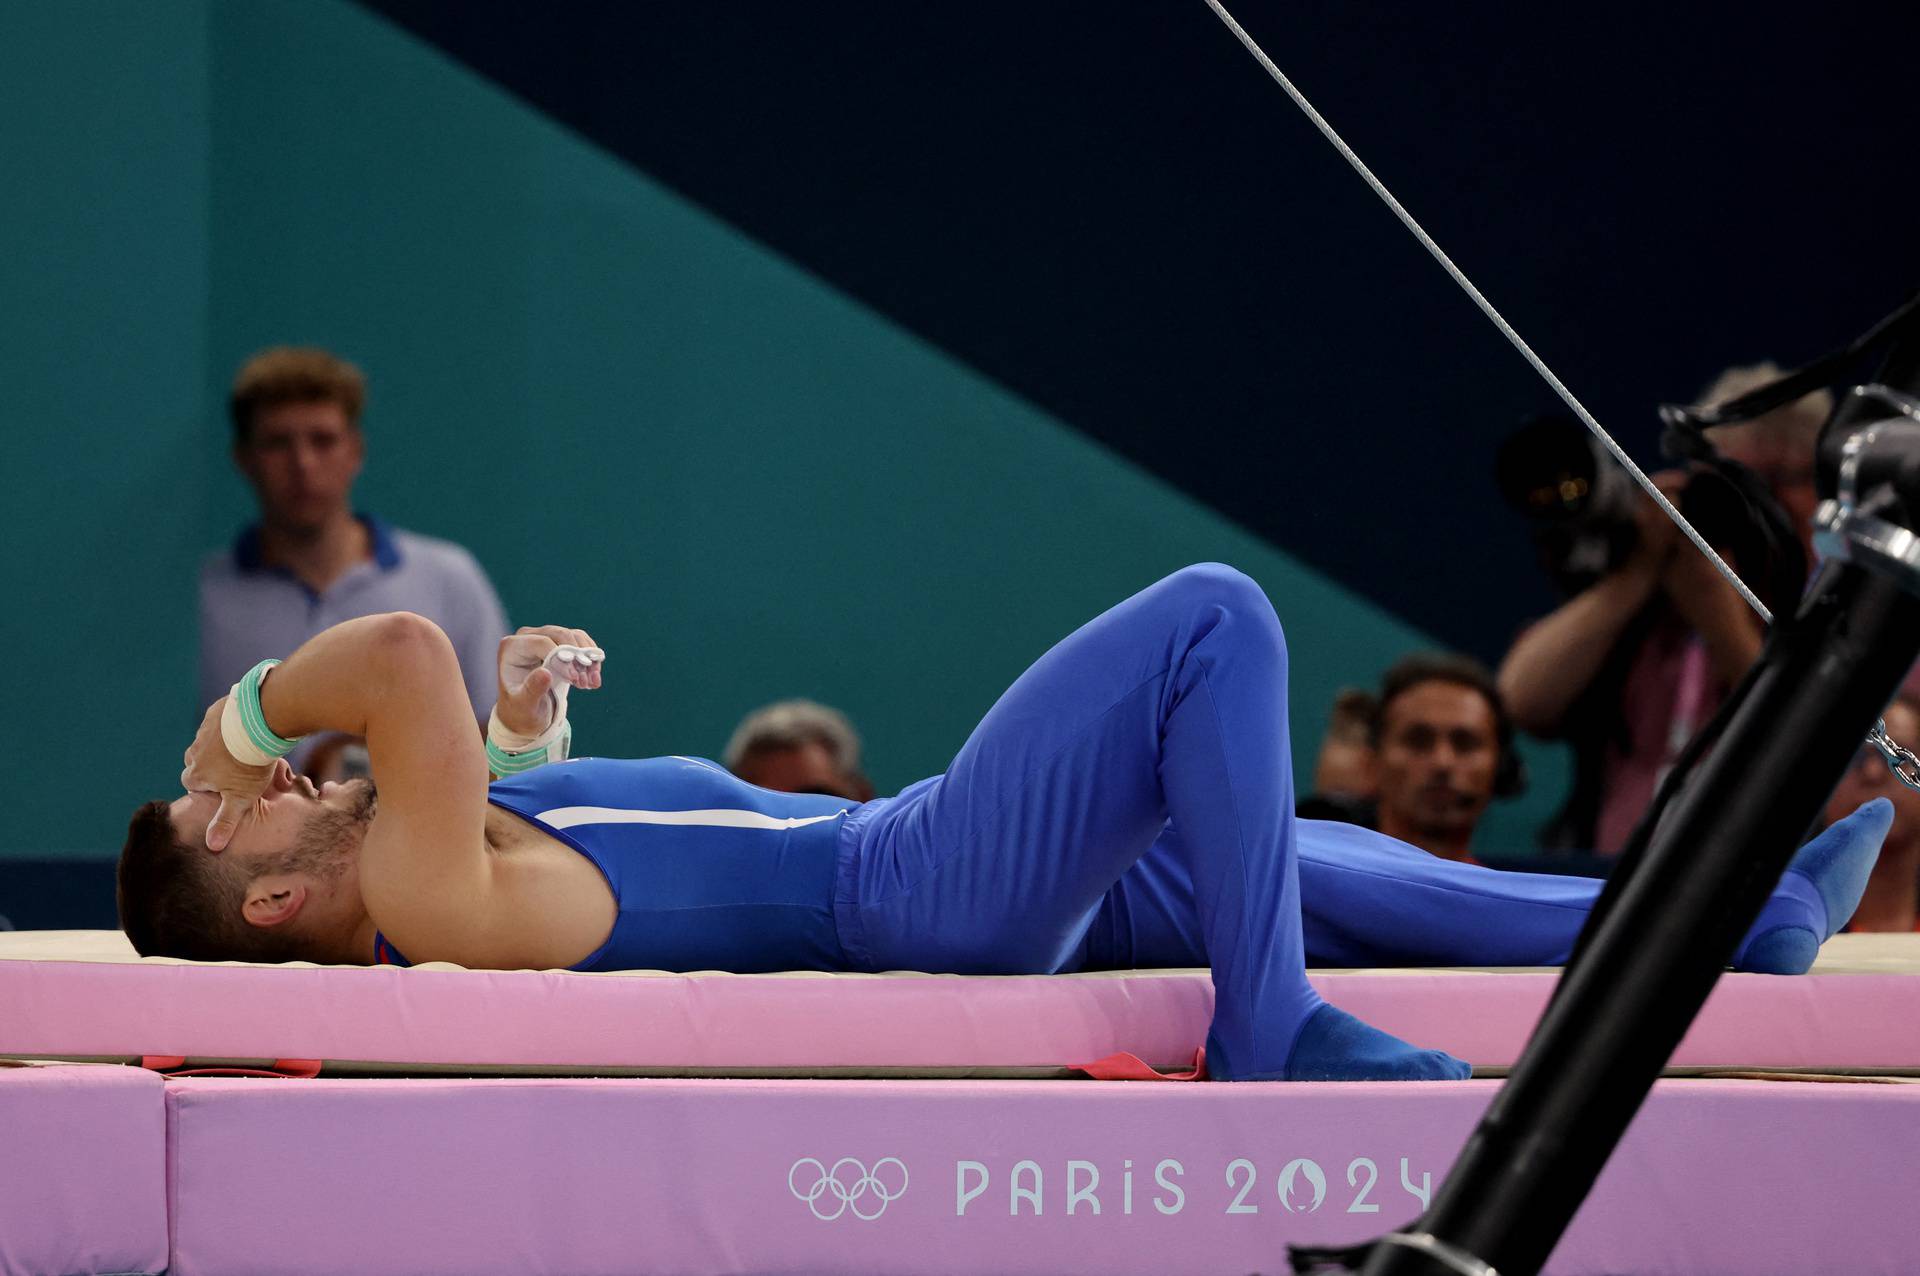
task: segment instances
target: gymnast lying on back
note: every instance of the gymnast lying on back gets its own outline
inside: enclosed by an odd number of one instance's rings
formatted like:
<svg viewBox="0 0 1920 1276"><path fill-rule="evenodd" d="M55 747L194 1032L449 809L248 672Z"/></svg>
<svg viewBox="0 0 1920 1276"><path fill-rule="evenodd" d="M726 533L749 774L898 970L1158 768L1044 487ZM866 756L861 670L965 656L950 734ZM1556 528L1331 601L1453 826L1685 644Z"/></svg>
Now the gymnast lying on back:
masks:
<svg viewBox="0 0 1920 1276"><path fill-rule="evenodd" d="M187 755L182 797L137 811L118 867L121 921L139 952L190 958L349 963L444 961L479 968L821 970L1040 973L1137 966L1211 966L1216 997L1206 1059L1217 1079L1450 1079L1467 1075L1465 1063L1380 1032L1322 1000L1305 979L1305 965L1548 965L1565 960L1600 883L1455 864L1358 827L1295 819L1287 730L1285 641L1272 604L1247 576L1206 564L1180 571L1089 622L1038 659L995 704L942 774L870 803L756 789L701 758L563 759L566 691L599 686L602 672L586 633L549 627L503 639L501 688L488 743L477 738L452 646L431 622L405 612L350 621L318 635L276 668L264 663L210 709ZM1802 849L1734 958L1736 969L1798 974L1853 912L1892 812L1876 799ZM314 787L278 759L299 736L324 729L365 735L376 780Z"/></svg>

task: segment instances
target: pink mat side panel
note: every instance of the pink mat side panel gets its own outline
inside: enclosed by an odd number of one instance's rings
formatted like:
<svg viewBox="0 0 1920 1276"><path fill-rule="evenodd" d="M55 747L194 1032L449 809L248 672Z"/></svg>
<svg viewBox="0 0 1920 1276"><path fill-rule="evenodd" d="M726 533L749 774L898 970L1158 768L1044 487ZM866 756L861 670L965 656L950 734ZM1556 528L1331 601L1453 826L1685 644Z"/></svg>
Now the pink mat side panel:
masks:
<svg viewBox="0 0 1920 1276"><path fill-rule="evenodd" d="M1724 974L1669 1063L1674 1067L1910 1069L1920 1066L1920 976L1902 974L1781 976ZM1443 1049L1480 1067L1512 1065L1544 1010L1558 975L1547 973L1432 972L1371 975L1332 973L1312 976L1313 983L1330 1000L1375 1026L1427 1047Z"/></svg>
<svg viewBox="0 0 1920 1276"><path fill-rule="evenodd" d="M853 1273L1282 1271L1287 1242L1357 1242L1414 1219L1494 1092L1494 1083L1229 1085L671 1080L521 1081L188 1081L172 1081L175 1276L242 1276L270 1255L275 1272L836 1272ZM1902 1084L1662 1081L1549 1265L1553 1273L1909 1272L1920 1242L1912 1148L1920 1145L1920 1088Z"/></svg>
<svg viewBox="0 0 1920 1276"><path fill-rule="evenodd" d="M0 1276L68 1276L75 1273L159 1273L167 1267L169 1249L166 1207L166 1114L162 1079L141 1069L111 1066L53 1066L41 1068L0 1068Z"/></svg>
<svg viewBox="0 0 1920 1276"><path fill-rule="evenodd" d="M600 978L559 972L149 966L34 962L32 972L0 969L0 1052L75 1055L137 1054L576 1066L611 1066L1062 1065L1127 1049L1152 1061L1191 1061L1211 1012L1211 987L1204 975L1111 979L1024 977L980 979L761 978L725 975Z"/></svg>
<svg viewBox="0 0 1920 1276"><path fill-rule="evenodd" d="M1160 1066L1188 1065L1206 1033L1213 993L1204 972L1167 972L1116 978L767 978L721 975L601 978L556 972L214 967L19 961L0 963L0 1054L72 1056L146 1055L625 1067L1062 1066L1125 1051ZM1791 977L1725 976L1673 1060L1676 1067L1911 1068L1920 1062L1920 975L1847 974ZM1328 999L1387 1031L1488 1067L1512 1063L1547 1000L1555 975L1436 971L1388 974L1320 973L1312 978Z"/></svg>

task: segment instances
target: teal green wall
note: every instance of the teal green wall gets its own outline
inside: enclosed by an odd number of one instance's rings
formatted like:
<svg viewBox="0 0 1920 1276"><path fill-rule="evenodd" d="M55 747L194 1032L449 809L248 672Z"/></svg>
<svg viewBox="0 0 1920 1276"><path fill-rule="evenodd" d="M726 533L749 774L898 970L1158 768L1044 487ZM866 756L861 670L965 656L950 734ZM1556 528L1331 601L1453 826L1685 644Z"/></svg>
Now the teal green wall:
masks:
<svg viewBox="0 0 1920 1276"><path fill-rule="evenodd" d="M36 552L8 569L58 626L113 653L72 714L69 680L32 684L29 720L53 722L66 780L29 793L0 853L109 854L134 803L168 788L192 722L192 581L197 557L249 516L250 496L226 466L219 391L236 363L262 344L324 343L369 370L369 462L359 501L402 525L467 543L491 572L515 622L580 624L611 651L607 689L576 704L577 749L622 753L719 752L735 719L763 701L801 693L844 707L861 728L882 790L938 770L1005 683L1071 626L1181 563L1213 558L1237 564L1266 585L1287 624L1295 674L1292 727L1310 762L1332 694L1429 640L1146 475L368 14L345 4L214 3L145 24L130 6L39 16L51 57L7 41L4 89L44 131L46 209L0 227L40 248L22 283L7 287L8 326L27 336L29 454L8 479ZM130 65L98 106L70 85L105 29ZM1543 802L1507 809L1487 840L1515 844ZM107 723L118 733L106 762L87 752Z"/></svg>
<svg viewBox="0 0 1920 1276"><path fill-rule="evenodd" d="M0 855L103 854L116 847L136 798L173 780L194 719L194 561L220 519L210 511L212 433L207 392L211 90L205 4L136 5L99 2L0 6L0 472L8 529L0 562L0 649L5 651L11 765L0 770Z"/></svg>

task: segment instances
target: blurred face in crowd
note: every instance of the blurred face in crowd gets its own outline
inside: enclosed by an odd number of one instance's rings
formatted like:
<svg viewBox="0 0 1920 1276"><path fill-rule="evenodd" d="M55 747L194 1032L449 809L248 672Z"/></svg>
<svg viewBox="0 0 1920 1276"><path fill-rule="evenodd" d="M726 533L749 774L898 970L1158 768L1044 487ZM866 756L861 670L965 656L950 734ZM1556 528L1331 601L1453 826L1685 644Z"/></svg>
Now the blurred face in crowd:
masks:
<svg viewBox="0 0 1920 1276"><path fill-rule="evenodd" d="M1416 684L1391 700L1385 707L1381 723L1377 762L1381 831L1394 827L1441 837L1469 835L1492 798L1499 761L1497 722L1493 707L1481 692L1463 684L1436 680Z"/></svg>
<svg viewBox="0 0 1920 1276"><path fill-rule="evenodd" d="M1848 815L1861 804L1876 797L1887 797L1895 805L1895 818L1886 843L1889 849L1911 840L1920 830L1920 795L1893 776L1876 748L1864 745L1857 754L1853 765L1842 778L1829 801L1824 815L1830 823ZM1920 712L1905 700L1896 700L1886 708L1884 716L1889 735L1896 741L1909 747L1920 737ZM1888 863L1892 856L1883 856L1882 863Z"/></svg>
<svg viewBox="0 0 1920 1276"><path fill-rule="evenodd" d="M327 400L273 404L256 410L247 440L235 446L234 460L257 492L263 522L284 534L303 539L317 536L333 519L348 511L352 486L364 460L364 438L341 405Z"/></svg>
<svg viewBox="0 0 1920 1276"><path fill-rule="evenodd" d="M764 748L755 750L740 760L735 773L749 783L782 792L825 794L846 797L855 797L848 779L844 776L831 752L820 742L810 740L789 748Z"/></svg>

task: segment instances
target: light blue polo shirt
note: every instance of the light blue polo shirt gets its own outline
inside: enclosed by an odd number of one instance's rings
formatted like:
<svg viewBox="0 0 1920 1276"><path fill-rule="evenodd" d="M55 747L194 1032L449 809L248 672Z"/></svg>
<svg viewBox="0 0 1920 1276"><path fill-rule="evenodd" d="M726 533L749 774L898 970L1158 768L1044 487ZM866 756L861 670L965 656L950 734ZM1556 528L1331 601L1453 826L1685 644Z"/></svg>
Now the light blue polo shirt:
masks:
<svg viewBox="0 0 1920 1276"><path fill-rule="evenodd" d="M485 721L494 700L498 640L507 632L507 620L491 583L472 555L458 544L397 529L370 515L357 515L371 533L373 558L349 569L323 592L315 593L289 571L262 563L258 525L247 528L230 548L205 559L199 576L199 694L202 707L219 698L259 660L270 657L285 659L306 640L337 623L369 614L409 610L435 621L453 641L476 718Z"/></svg>

